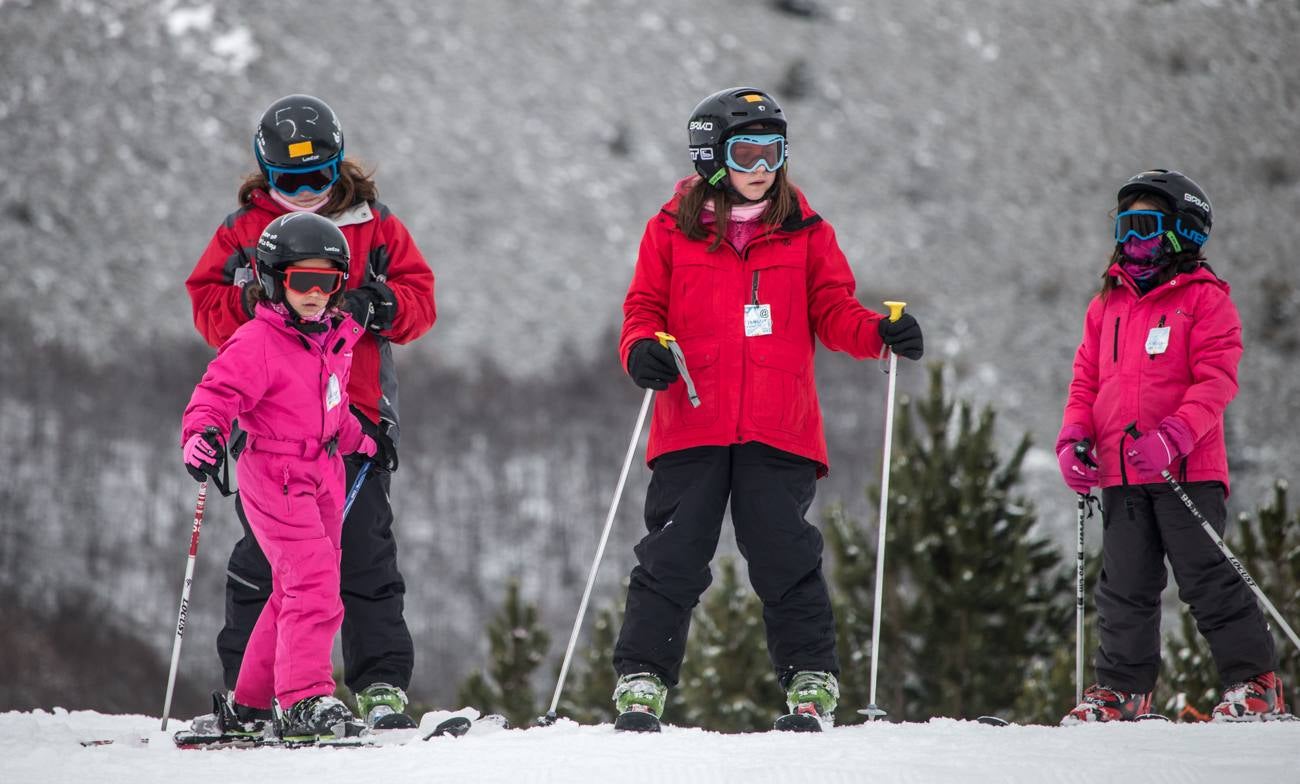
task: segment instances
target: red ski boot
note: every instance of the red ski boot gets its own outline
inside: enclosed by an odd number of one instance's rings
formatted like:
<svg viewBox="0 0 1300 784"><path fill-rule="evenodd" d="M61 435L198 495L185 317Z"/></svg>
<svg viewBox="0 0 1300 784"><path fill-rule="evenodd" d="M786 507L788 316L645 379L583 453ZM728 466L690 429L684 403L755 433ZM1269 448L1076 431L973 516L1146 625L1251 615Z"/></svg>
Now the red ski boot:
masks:
<svg viewBox="0 0 1300 784"><path fill-rule="evenodd" d="M1282 682L1275 672L1266 672L1243 682L1233 684L1225 689L1222 700L1212 711L1212 720L1222 722L1264 721L1280 718L1287 715Z"/></svg>
<svg viewBox="0 0 1300 784"><path fill-rule="evenodd" d="M1085 690L1082 701L1060 721L1061 726L1091 722L1132 721L1150 713L1152 700L1151 693L1131 693L1100 684L1094 684Z"/></svg>

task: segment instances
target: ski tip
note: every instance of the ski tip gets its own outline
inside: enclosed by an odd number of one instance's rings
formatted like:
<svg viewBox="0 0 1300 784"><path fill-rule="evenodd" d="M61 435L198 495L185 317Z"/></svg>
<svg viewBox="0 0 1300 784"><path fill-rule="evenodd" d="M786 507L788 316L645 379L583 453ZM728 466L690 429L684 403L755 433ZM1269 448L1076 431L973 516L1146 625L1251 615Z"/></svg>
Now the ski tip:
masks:
<svg viewBox="0 0 1300 784"><path fill-rule="evenodd" d="M824 728L822 720L815 715L794 713L781 716L776 719L773 726L774 730L788 732L823 732Z"/></svg>
<svg viewBox="0 0 1300 784"><path fill-rule="evenodd" d="M467 718L462 716L454 716L441 722L428 734L424 738L424 740L429 740L436 737L453 737L458 738L463 736L468 733L472 726L472 722Z"/></svg>
<svg viewBox="0 0 1300 784"><path fill-rule="evenodd" d="M1001 727L1010 725L1010 722L997 716L984 715L977 717L976 721L979 723L991 726L997 726Z"/></svg>
<svg viewBox="0 0 1300 784"><path fill-rule="evenodd" d="M1147 713L1139 715L1135 719L1135 721L1152 721L1171 722L1170 718L1162 714L1156 713Z"/></svg>
<svg viewBox="0 0 1300 784"><path fill-rule="evenodd" d="M615 719L614 728L616 732L662 732L661 720L652 713L645 711L628 711L621 714Z"/></svg>

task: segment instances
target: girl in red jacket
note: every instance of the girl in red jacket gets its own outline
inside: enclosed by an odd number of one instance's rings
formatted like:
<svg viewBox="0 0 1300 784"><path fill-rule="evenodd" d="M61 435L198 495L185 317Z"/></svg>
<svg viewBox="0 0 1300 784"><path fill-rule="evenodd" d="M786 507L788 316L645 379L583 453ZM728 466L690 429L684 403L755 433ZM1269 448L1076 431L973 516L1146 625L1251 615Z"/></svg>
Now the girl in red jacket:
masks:
<svg viewBox="0 0 1300 784"><path fill-rule="evenodd" d="M254 249L264 228L277 216L312 212L330 219L341 230L353 253L340 305L364 330L355 348L348 391L353 412L366 432L378 440L398 442L398 387L392 345L411 342L429 330L435 320L434 275L403 223L378 199L375 181L354 161L344 156L344 136L339 118L325 102L308 95L289 95L274 102L262 113L251 143L258 170L239 187L239 208L220 225L186 283L192 301L195 326L211 346L219 347L255 313L248 296L255 291ZM342 631L344 678L368 722L383 727L415 726L404 713L414 657L412 640L403 616L405 583L398 568L393 514L389 501L389 474L369 472L354 502L343 537L342 585L346 622ZM225 625L216 641L228 690L234 688L247 641L271 591L270 567L248 525L241 497L235 506L246 533L231 552L227 572ZM347 460L349 487L359 470L359 461Z"/></svg>
<svg viewBox="0 0 1300 784"><path fill-rule="evenodd" d="M377 445L348 410L347 386L354 345L362 335L361 326L337 309L349 268L349 248L340 230L327 218L305 213L292 213L273 220L261 236L256 252L261 284L253 284L254 318L240 327L223 346L195 390L182 420L183 461L197 479L214 470L225 455L219 445L228 437L232 420L238 416L248 437L237 467L243 507L253 533L270 562L273 588L249 640L228 711L219 707L214 726L195 730L224 735L261 735L259 723L239 721L239 714L269 710L275 697L288 712L282 730L285 737L329 737L354 716L334 695L330 651L344 614L339 591L340 542L345 494L343 453L376 454Z"/></svg>
<svg viewBox="0 0 1300 784"><path fill-rule="evenodd" d="M660 716L668 687L677 684L692 609L707 586L725 509L729 500L736 538L755 591L763 601L770 657L791 710L830 720L838 694L834 622L821 564L822 536L804 517L828 461L814 377L814 339L860 359L881 357L887 347L912 360L922 356L922 331L910 314L893 323L861 305L854 296L855 280L829 224L813 210L787 177L786 120L779 105L762 90L735 87L707 97L694 110L688 122L689 147L697 174L678 183L675 194L647 224L625 305L619 358L636 384L661 391L655 403L646 459L653 470L644 510L648 534L635 548L639 563L631 572L624 623L613 656L619 678L614 699L629 728L656 727L654 719L635 721L634 714ZM659 331L675 335L699 398L693 406L669 351L654 338Z"/></svg>
<svg viewBox="0 0 1300 784"><path fill-rule="evenodd" d="M1119 190L1114 249L1099 293L1089 305L1057 445L1062 474L1068 486L1081 495L1100 484L1104 514L1103 567L1095 594L1100 642L1095 661L1098 681L1062 722L1129 720L1149 711L1160 662L1160 597L1167 580L1165 556L1200 632L1209 643L1224 686L1223 700L1213 711L1216 720L1255 720L1285 710L1272 636L1254 596L1160 474L1167 468L1221 535L1225 528L1228 475L1223 422L1225 409L1237 391L1237 365L1242 352L1240 321L1226 284L1210 268L1201 252L1212 227L1211 205L1203 190L1180 172L1153 169L1134 176ZM1095 460L1079 444L1085 440L1095 448ZM1132 423L1141 435L1135 439L1126 432Z"/></svg>

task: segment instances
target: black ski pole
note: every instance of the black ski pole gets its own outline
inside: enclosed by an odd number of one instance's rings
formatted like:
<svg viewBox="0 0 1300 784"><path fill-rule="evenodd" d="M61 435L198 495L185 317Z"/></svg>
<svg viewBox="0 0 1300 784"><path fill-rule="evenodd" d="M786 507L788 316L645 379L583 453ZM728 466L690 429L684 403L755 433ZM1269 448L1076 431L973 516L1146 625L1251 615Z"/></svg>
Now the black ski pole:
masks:
<svg viewBox="0 0 1300 784"><path fill-rule="evenodd" d="M1293 644L1300 650L1300 638L1258 586L1244 566L1236 557L1221 537L1199 510L1186 492L1167 469L1162 469L1160 473L1192 515L1215 543L1218 548L1237 572L1240 577L1252 591L1282 628ZM1135 439L1141 436L1134 421L1126 428L1126 432Z"/></svg>

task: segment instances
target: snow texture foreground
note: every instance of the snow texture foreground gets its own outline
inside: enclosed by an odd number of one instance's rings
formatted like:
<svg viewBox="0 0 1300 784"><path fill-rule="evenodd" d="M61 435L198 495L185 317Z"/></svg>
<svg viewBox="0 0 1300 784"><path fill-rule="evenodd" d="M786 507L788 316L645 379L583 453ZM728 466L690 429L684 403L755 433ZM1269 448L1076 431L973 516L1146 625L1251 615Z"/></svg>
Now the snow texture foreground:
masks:
<svg viewBox="0 0 1300 784"><path fill-rule="evenodd" d="M1031 727L990 727L967 721L938 719L922 724L882 724L837 728L821 735L765 733L729 735L672 727L655 736L615 734L610 726L580 726L565 720L552 727L505 731L477 728L467 736L360 749L182 751L174 748L154 718L56 710L0 713L0 779L8 784L89 781L104 784L159 782L193 784L272 781L277 783L354 784L359 781L410 782L593 782L730 782L787 784L792 781L928 784L942 782L1065 782L1140 781L1151 784L1226 781L1300 782L1300 722L1253 725L1179 725L1153 722L1127 726ZM80 740L114 738L113 745L82 747ZM421 725L430 727L451 713L428 713Z"/></svg>

